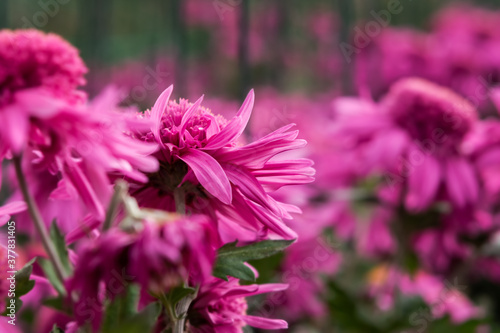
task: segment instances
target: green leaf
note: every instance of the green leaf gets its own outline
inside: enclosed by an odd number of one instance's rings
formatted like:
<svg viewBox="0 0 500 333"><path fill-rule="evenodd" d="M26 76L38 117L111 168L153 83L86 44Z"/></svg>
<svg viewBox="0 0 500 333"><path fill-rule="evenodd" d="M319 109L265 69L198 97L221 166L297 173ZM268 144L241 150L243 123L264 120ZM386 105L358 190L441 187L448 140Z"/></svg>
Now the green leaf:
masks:
<svg viewBox="0 0 500 333"><path fill-rule="evenodd" d="M14 299L16 311L16 314L22 306L22 302L20 299L21 296L25 295L32 290L35 284L35 280L29 280L33 269L33 264L37 258L35 257L27 263L19 270L15 274L15 281L16 285L15 292L15 297L11 298L7 297L6 300L6 306L9 306L11 303L11 299ZM9 309L6 309L2 315L7 316Z"/></svg>
<svg viewBox="0 0 500 333"><path fill-rule="evenodd" d="M43 303L44 305L57 310L65 313L69 315L71 315L72 314L71 309L66 302L65 298L61 297L57 297L53 298L49 298L44 300Z"/></svg>
<svg viewBox="0 0 500 333"><path fill-rule="evenodd" d="M52 333L64 333L64 331L55 324L54 325L51 331L49 332Z"/></svg>
<svg viewBox="0 0 500 333"><path fill-rule="evenodd" d="M169 301L173 308L175 308L176 304L182 299L187 296L195 293L196 289L189 287L176 287L169 292L167 296Z"/></svg>
<svg viewBox="0 0 500 333"><path fill-rule="evenodd" d="M267 240L245 246L237 247L237 241L226 244L219 249L213 275L216 277L227 280L227 276L232 276L244 280L255 281L255 273L244 263L248 261L262 259L271 256L280 252L295 241L279 240Z"/></svg>
<svg viewBox="0 0 500 333"><path fill-rule="evenodd" d="M50 236L64 269L68 276L72 274L73 268L70 262L69 258L68 251L64 237L57 225L56 220L54 219L51 226L50 231Z"/></svg>
<svg viewBox="0 0 500 333"><path fill-rule="evenodd" d="M58 278L55 270L52 264L48 259L44 258L39 258L38 262L48 280L60 295L66 295L66 292L64 287Z"/></svg>
<svg viewBox="0 0 500 333"><path fill-rule="evenodd" d="M116 296L106 307L102 327L102 332L116 332L116 326L117 326L126 319L134 316L137 312L138 300L139 302L140 287L136 285L128 285L124 293Z"/></svg>
<svg viewBox="0 0 500 333"><path fill-rule="evenodd" d="M142 333L151 332L155 325L161 310L161 305L157 302L153 302L148 305L140 312L125 318L123 320L116 322L111 326L102 329L101 333L113 333L117 332L124 333Z"/></svg>
<svg viewBox="0 0 500 333"><path fill-rule="evenodd" d="M33 269L33 264L37 258L34 258L27 263L26 263L24 267L17 271L15 275L16 285L16 297L18 298L26 294L34 288L35 282L34 280L29 280Z"/></svg>
<svg viewBox="0 0 500 333"><path fill-rule="evenodd" d="M452 322L449 316L445 316L445 317L432 321L428 330L429 333L454 332L458 333L462 333L477 332L478 327L485 324L483 321L475 319L471 320L458 324Z"/></svg>

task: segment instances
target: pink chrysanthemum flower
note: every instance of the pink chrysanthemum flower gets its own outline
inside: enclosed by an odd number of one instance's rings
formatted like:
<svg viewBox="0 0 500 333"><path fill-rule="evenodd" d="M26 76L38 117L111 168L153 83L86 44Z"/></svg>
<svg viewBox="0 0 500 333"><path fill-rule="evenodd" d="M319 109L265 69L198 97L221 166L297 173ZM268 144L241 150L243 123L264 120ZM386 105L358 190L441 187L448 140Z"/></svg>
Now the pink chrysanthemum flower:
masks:
<svg viewBox="0 0 500 333"><path fill-rule="evenodd" d="M89 310L94 311L96 304L102 306L105 297L112 298L125 291L125 287L129 284L135 283L141 286L142 301L146 302L151 299L150 294L160 294L180 285L185 281L195 284L199 284L210 278L215 257L214 239L215 233L206 216L194 215L190 217L166 214L164 218L143 220L141 224L135 226L138 231L124 231L114 228L95 239L87 241L79 250L74 275L67 283L68 290L79 294L79 299L75 306L77 318L81 324L90 320L97 328L99 324L99 316L85 317Z"/></svg>
<svg viewBox="0 0 500 333"><path fill-rule="evenodd" d="M54 218L68 215L59 213L67 208L63 203L55 208L52 201L82 201L95 219L102 220L104 216L104 208L107 204L112 191L110 173L118 173L140 182L145 182L148 178L140 171L151 172L157 170L158 162L148 155L156 149L155 145L131 138L126 132L143 130L149 127L149 122L137 118L133 112L118 108L119 92L109 88L90 103L75 104L53 97L44 91L34 90L24 92L23 109L29 112L39 112L41 118L33 120L29 127L29 149L23 153L24 164L23 168L42 211L48 222ZM78 221L81 216L73 216L73 222ZM72 202L74 208L78 207L78 203ZM20 197L14 193L14 199ZM70 224L66 230L71 230ZM79 208L75 212L83 210Z"/></svg>
<svg viewBox="0 0 500 333"><path fill-rule="evenodd" d="M441 318L448 315L454 324L459 324L472 319L477 319L483 316L481 309L475 306L462 292L463 286L456 284L456 280L452 283L445 283L437 276L428 273L422 270L418 271L412 276L393 267L383 265L378 267L371 271L368 277L368 282L371 294L375 299L380 309L387 311L393 307L398 292L408 296L418 296L422 298L425 303L429 305L431 314L434 318Z"/></svg>
<svg viewBox="0 0 500 333"><path fill-rule="evenodd" d="M285 329L289 327L286 322L282 320L252 316L247 314L247 302L245 298L260 294L285 290L288 286L284 284L247 285L241 286L236 278L230 278L227 282L217 278L213 278L201 286L198 296L191 305L188 313L188 317L190 328L190 332L196 333L219 332L224 332L243 333L243 327L248 325L254 327L262 329Z"/></svg>
<svg viewBox="0 0 500 333"><path fill-rule="evenodd" d="M79 55L79 51L57 35L34 30L20 30L16 31L2 30L0 34L0 80L1 94L0 105L9 104L10 100L17 91L30 88L43 87L55 93L58 97L71 98L75 96L77 88L85 84L84 74L88 71Z"/></svg>
<svg viewBox="0 0 500 333"><path fill-rule="evenodd" d="M87 70L76 49L59 37L53 34L47 34L34 30L21 30L17 31L4 30L0 32L0 120L4 126L0 132L1 144L0 151L4 150L5 146L17 153L22 149L28 139L29 131L28 123L34 118L44 118L43 108L31 109L23 107L23 103L29 96L24 95L25 91L41 90L55 97L73 102L85 99L84 93L75 90L86 82L83 77Z"/></svg>
<svg viewBox="0 0 500 333"><path fill-rule="evenodd" d="M303 140L296 139L298 131L289 131L293 125L285 126L254 142L244 145L238 141L250 117L254 101L253 91L250 92L237 114L229 121L201 106L202 98L192 104L182 99L178 102L168 101L173 87L169 87L159 98L151 111L147 111L145 117L152 119L155 123L150 132L139 134L147 142L156 142L161 148L154 156L160 161L160 169L157 173L149 174L150 181L146 186L133 189L132 194L137 198L140 205L151 206L167 210L174 210L173 193L181 188L186 194L187 209L211 215L217 214L223 240L234 239L230 232L236 228L241 229L237 233L240 238L251 233L250 240L267 237L268 232L289 239L295 238L296 234L281 220L292 218L287 211L296 211L295 207L278 202L269 196L268 192L275 190L284 185L308 183L313 180L314 171L311 161L306 159L280 160L274 157L280 153L302 147L307 143ZM235 220L241 225L234 225Z"/></svg>
<svg viewBox="0 0 500 333"><path fill-rule="evenodd" d="M355 154L364 161L364 173L378 173L387 176L388 184L398 189L405 188L405 204L408 209L414 211L422 211L439 199L447 200L457 207L462 208L476 202L479 196L479 180L472 164L464 152L464 140L476 122L476 111L467 101L449 90L422 79L411 78L402 80L395 84L381 102L377 104L366 101L351 99L338 100L335 104L338 113L337 134Z"/></svg>
<svg viewBox="0 0 500 333"><path fill-rule="evenodd" d="M449 199L460 208L469 203L473 203L478 199L479 183L472 166L464 155L461 147L466 135L472 128L476 119L476 111L468 102L449 90L420 79L406 79L394 85L382 103L395 124L403 130L411 142L407 143L407 156L414 165L408 177L408 193L406 197L406 204L409 208L422 209L429 205L436 197L441 187L445 190ZM424 154L419 161L412 161L410 155L417 150Z"/></svg>

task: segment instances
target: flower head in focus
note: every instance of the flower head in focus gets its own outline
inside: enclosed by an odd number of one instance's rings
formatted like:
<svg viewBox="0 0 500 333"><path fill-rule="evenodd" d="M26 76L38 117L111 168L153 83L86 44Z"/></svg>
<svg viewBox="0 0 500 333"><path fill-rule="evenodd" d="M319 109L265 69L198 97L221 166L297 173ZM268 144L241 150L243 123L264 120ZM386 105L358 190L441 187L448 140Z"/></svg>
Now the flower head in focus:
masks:
<svg viewBox="0 0 500 333"><path fill-rule="evenodd" d="M239 284L239 280L232 278L226 281L217 278L213 278L201 286L198 296L191 305L188 314L188 318L190 326L190 330L195 333L214 332L226 332L243 333L243 327L248 325L256 328L265 329L285 329L289 327L286 322L282 320L266 318L248 315L247 310L248 306L245 298L256 295L271 292L282 291L288 287L284 284L247 285L243 286Z"/></svg>
<svg viewBox="0 0 500 333"><path fill-rule="evenodd" d="M225 241L231 240L239 236L244 238L245 231L251 240L267 237L268 232L290 240L297 235L284 223L283 219L291 219L289 212L297 209L276 201L267 193L286 185L307 183L313 180L314 171L310 160L303 159L289 160L281 160L274 157L283 152L303 147L306 141L296 139L298 132L290 130L293 125L283 127L254 142L244 145L240 138L250 118L254 101L253 91L250 92L237 114L229 121L201 106L202 98L194 103L182 99L178 102L168 101L173 87L169 87L159 98L151 110L146 112L145 117L155 122L150 131L137 135L147 142L155 142L161 148L154 155L160 163L160 171L149 174L149 183L145 186L138 186L132 193L141 205L170 210L174 208L173 193L181 188L186 194L187 208L195 212L218 216L221 230L239 228L240 232L228 236ZM235 226L234 221L240 224Z"/></svg>

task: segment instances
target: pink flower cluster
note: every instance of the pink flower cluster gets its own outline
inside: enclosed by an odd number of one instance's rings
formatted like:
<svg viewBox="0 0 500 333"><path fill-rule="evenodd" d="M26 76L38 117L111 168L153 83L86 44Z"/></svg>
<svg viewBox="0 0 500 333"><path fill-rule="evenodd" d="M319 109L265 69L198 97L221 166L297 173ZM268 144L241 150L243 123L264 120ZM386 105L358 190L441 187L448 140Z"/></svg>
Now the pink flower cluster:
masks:
<svg viewBox="0 0 500 333"><path fill-rule="evenodd" d="M252 90L238 112L228 120L201 105L202 98L193 103L184 99L170 100L173 85L164 91L151 109L143 113L133 109L119 107L120 92L110 87L89 103L77 88L85 82L82 76L86 70L76 50L57 36L36 31L0 31L0 97L0 116L5 125L0 131L2 159L11 161L14 191L9 203L0 208L1 220L4 224L15 214L21 230L37 234L41 239L48 264L38 263L34 266L41 279L48 279L66 307L72 309L70 317L58 317L56 323L70 332L85 327L98 332L108 321L110 303L117 302L130 292L132 284L140 289L137 312L158 302L167 314L159 316L154 326L184 331L186 324L193 332L222 331L241 332L246 325L267 329L287 328L287 322L247 315L246 297L286 289L286 284L240 285L238 278L231 277L226 281L212 276L218 249L226 243L239 240L248 243L265 240L293 240L298 236L290 226L291 214L301 211L295 206L278 201L270 194L285 185L305 184L313 181L314 171L310 159L279 158L282 153L304 147L306 143L288 124L252 142L247 141L243 134L251 115L255 97ZM178 290L190 291L174 302ZM2 270L7 271L7 262L2 262Z"/></svg>

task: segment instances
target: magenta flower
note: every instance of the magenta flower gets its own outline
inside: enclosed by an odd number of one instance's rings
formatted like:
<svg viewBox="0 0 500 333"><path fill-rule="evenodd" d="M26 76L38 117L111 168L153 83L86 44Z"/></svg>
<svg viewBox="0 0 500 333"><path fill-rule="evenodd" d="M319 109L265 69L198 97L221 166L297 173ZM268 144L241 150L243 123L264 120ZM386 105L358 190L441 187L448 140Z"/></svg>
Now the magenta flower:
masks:
<svg viewBox="0 0 500 333"><path fill-rule="evenodd" d="M84 82L83 75L86 69L76 50L57 36L29 30L16 32L0 31L0 120L4 125L0 131L0 158L23 156L25 173L33 170L29 185L40 193L37 199L45 202L41 209L49 224L54 214L69 207L55 207L48 200L75 198L84 203L87 208L98 220L102 220L111 191L109 173L116 172L138 181L148 180L139 170L150 172L156 171L158 167L157 161L148 156L156 146L132 139L123 132L142 130L148 124L136 118L134 114L127 115L118 111L119 93L109 89L88 105L83 95L75 89ZM83 217L76 210L75 222ZM78 207L79 203L75 202L74 207Z"/></svg>
<svg viewBox="0 0 500 333"><path fill-rule="evenodd" d="M144 187L139 187L131 192L137 198L140 205L170 210L174 210L173 192L179 189L185 190L188 209L210 215L217 215L222 229L225 224L234 225L234 221L239 222L241 230L234 236L228 235L226 240L236 237L244 237L244 233L265 237L269 231L281 237L291 239L297 236L282 220L291 218L288 211L297 209L272 199L268 193L285 185L307 183L312 181L314 172L311 161L306 159L288 160L278 160L275 156L283 152L303 147L306 141L296 139L298 131L289 131L293 125L285 126L254 142L244 145L238 140L242 134L251 114L254 98L253 90L250 92L237 114L229 122L201 106L202 98L194 103L182 99L178 102L169 101L172 86L161 95L151 111L146 111L146 117L155 121L151 131L140 135L145 141L158 143L161 150L154 155L160 162L160 170L156 173L149 174L149 183Z"/></svg>
<svg viewBox="0 0 500 333"><path fill-rule="evenodd" d="M106 297L111 299L124 292L128 284L136 283L141 285L142 302L152 301L150 294L158 295L189 280L194 284L198 284L210 278L215 255L212 225L206 217L194 215L190 217L186 217L174 215L165 215L166 220L159 221L153 220L144 220L141 224L136 226L141 231L127 232L116 228L104 233L96 239L86 241L79 250L74 275L67 283L68 290L79 294L79 298L75 306L75 313L79 322L92 321L94 326L98 328L103 301Z"/></svg>
<svg viewBox="0 0 500 333"><path fill-rule="evenodd" d="M151 172L157 170L158 162L147 155L155 150L155 146L132 138L124 133L146 128L150 124L137 118L134 113L121 112L117 105L120 99L117 90L109 89L88 104L73 104L53 97L45 91L39 89L23 92L23 109L29 112L36 110L43 112L43 116L29 125L29 138L30 150L23 154L25 161L24 172L33 174L30 185L35 192L40 193L41 208L49 218L57 217L49 215L62 211L53 205L46 199L67 201L71 199L79 199L99 221L104 217L104 207L108 201L112 190L109 174L118 173L140 182L148 180L139 170ZM42 206L45 201L47 209ZM79 207L76 202L74 207Z"/></svg>
<svg viewBox="0 0 500 333"><path fill-rule="evenodd" d="M84 100L85 95L75 89L85 83L83 76L87 70L76 49L54 34L47 34L34 30L21 30L17 31L1 30L0 35L0 119L3 125L0 134L0 152L6 148L18 153L27 142L29 135L29 123L35 118L47 118L47 112L42 105L36 108L26 108L25 104L33 89L40 89L54 97L73 102Z"/></svg>
<svg viewBox="0 0 500 333"><path fill-rule="evenodd" d="M449 315L453 323L458 324L474 319L483 317L481 310L472 303L461 291L462 285L456 284L458 280L450 281L443 281L437 276L433 275L421 270L417 272L412 276L393 267L385 266L380 266L371 272L369 277L370 293L375 299L379 307L383 310L388 310L393 307L395 298L399 292L406 296L419 296L430 307L431 313L434 318L439 318Z"/></svg>
<svg viewBox="0 0 500 333"><path fill-rule="evenodd" d="M204 333L211 332L222 333L226 332L239 333L243 332L243 327L247 325L257 328L266 329L285 329L289 327L286 322L282 320L252 316L247 314L247 302L244 298L256 295L270 292L281 291L287 288L287 285L281 284L247 285L241 286L236 278L230 278L227 282L218 278L213 278L201 286L198 296L191 305L188 314L190 329L193 333Z"/></svg>
<svg viewBox="0 0 500 333"><path fill-rule="evenodd" d="M402 80L395 84L379 104L353 100L339 100L336 104L339 117L337 132L349 146L354 149L354 153L365 162L365 172L385 175L389 186L396 188L406 188L405 205L410 211L421 211L427 209L431 204L439 199L446 199L459 208L474 204L479 198L479 181L476 172L463 147L466 136L472 129L476 121L476 110L465 100L447 89L420 79L411 78Z"/></svg>
<svg viewBox="0 0 500 333"><path fill-rule="evenodd" d="M304 213L292 221L292 228L298 232L298 240L286 250L282 266L282 281L290 286L281 295L276 297L280 301L279 313L290 322L296 322L301 319L308 318L324 318L328 313L327 306L321 301L321 295L327 287L321 275L334 276L337 272L342 261L341 254L327 238L323 234L330 224L332 215L332 207L325 205L327 207L304 207ZM268 302L273 302L273 295L269 295ZM292 196L297 196L297 191L288 194Z"/></svg>

